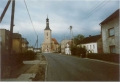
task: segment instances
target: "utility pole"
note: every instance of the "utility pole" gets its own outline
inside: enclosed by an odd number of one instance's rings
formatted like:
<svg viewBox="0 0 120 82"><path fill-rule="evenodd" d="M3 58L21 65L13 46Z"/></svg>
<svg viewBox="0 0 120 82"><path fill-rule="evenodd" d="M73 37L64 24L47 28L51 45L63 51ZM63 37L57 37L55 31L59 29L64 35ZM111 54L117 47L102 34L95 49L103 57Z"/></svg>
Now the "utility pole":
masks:
<svg viewBox="0 0 120 82"><path fill-rule="evenodd" d="M70 38L72 41L72 26L70 26Z"/></svg>
<svg viewBox="0 0 120 82"><path fill-rule="evenodd" d="M12 53L12 40L13 30L14 22L14 18L15 6L15 0L12 0L12 6L11 19L10 32L9 38L10 36L9 43L9 50L11 56Z"/></svg>
<svg viewBox="0 0 120 82"><path fill-rule="evenodd" d="M1 15L0 20L0 24L2 20L10 4L11 0L8 0L7 4L4 9L3 13Z"/></svg>
<svg viewBox="0 0 120 82"><path fill-rule="evenodd" d="M72 26L70 26L70 38L72 42L73 40L73 44L74 44L74 40L73 35Z"/></svg>
<svg viewBox="0 0 120 82"><path fill-rule="evenodd" d="M38 34L37 36L37 50L38 48Z"/></svg>

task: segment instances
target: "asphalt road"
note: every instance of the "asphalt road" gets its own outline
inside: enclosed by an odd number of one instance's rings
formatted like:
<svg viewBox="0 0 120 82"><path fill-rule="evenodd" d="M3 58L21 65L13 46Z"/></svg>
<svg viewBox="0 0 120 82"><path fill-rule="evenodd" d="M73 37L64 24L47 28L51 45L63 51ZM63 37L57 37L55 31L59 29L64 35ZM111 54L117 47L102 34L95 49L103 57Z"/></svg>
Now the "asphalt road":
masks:
<svg viewBox="0 0 120 82"><path fill-rule="evenodd" d="M119 79L119 65L106 63L98 61L88 59L84 58L80 58L72 56L69 56L57 54L49 53L50 54L46 53L43 53L43 54L47 59L48 63L47 72L47 79L45 80L50 81L118 81Z"/></svg>

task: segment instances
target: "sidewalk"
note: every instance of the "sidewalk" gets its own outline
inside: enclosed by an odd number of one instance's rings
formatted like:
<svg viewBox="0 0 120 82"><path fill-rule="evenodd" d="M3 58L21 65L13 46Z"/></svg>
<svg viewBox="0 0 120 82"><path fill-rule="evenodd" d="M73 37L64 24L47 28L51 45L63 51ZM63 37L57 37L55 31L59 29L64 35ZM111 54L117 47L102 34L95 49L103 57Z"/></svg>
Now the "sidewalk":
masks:
<svg viewBox="0 0 120 82"><path fill-rule="evenodd" d="M37 56L39 57L35 60L27 61L23 61L23 65L18 69L16 69L16 70L12 72L11 78L6 79L2 79L2 81L31 81L37 76L35 75L39 75L40 71L44 69L42 69L42 64L44 64L45 66L46 62L45 59L43 62L43 58L41 61L39 58L41 56Z"/></svg>

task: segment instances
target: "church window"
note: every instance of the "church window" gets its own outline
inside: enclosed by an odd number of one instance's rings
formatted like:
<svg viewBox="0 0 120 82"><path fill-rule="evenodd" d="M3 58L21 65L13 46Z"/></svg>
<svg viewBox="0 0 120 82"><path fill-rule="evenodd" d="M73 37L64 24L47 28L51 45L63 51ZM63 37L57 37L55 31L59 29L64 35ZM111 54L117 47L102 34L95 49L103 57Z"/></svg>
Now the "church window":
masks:
<svg viewBox="0 0 120 82"><path fill-rule="evenodd" d="M48 32L47 35L48 37Z"/></svg>

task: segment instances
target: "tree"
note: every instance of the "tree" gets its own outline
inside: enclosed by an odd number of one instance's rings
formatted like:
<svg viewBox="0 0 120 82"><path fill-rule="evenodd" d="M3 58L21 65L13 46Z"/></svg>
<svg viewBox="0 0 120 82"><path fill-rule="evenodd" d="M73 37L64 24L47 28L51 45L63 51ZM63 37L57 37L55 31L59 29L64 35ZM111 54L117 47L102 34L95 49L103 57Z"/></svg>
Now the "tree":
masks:
<svg viewBox="0 0 120 82"><path fill-rule="evenodd" d="M78 34L78 35L74 37L74 41L75 45L81 44L80 43L80 41L84 39L84 36L80 34Z"/></svg>
<svg viewBox="0 0 120 82"><path fill-rule="evenodd" d="M79 47L75 45L72 45L71 48L71 54L75 56L82 57L86 57L86 51L85 47L80 47L82 46Z"/></svg>

